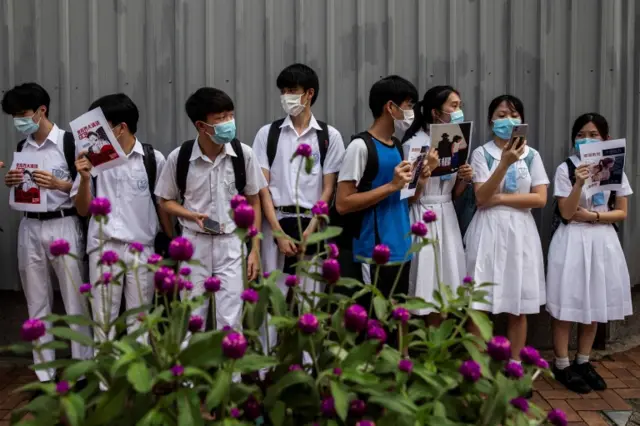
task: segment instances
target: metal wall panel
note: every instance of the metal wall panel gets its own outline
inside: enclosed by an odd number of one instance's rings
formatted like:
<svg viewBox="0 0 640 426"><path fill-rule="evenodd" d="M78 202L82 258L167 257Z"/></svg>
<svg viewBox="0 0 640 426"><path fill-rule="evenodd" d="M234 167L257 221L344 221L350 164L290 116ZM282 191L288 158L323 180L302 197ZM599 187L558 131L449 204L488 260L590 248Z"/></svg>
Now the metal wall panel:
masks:
<svg viewBox="0 0 640 426"><path fill-rule="evenodd" d="M474 144L489 139L485 112L491 98L509 91L523 99L532 132L529 143L539 149L550 177L568 154L570 125L577 114L597 110L609 118L614 136L626 136L629 143L627 173L634 189L640 190L640 150L636 147L640 129L640 1L630 0L2 0L0 8L0 89L5 90L18 83L34 80L43 84L52 96L51 117L62 126L87 109L93 98L120 90L130 95L142 111L139 137L167 154L193 132L182 107L188 95L202 85L212 85L228 92L236 102L239 137L250 144L259 126L281 115L275 80L280 69L295 61L305 62L318 71L321 83L315 114L335 125L346 138L370 123L367 99L370 85L382 76L396 72L415 82L421 93L434 84L450 83L461 90L465 103L465 116L476 121ZM4 275L0 288L17 288L16 238L19 215L2 202L0 208L4 233L0 235L0 267ZM640 196L630 198L630 215L623 227L622 239L634 283L640 283ZM3 140L2 157L9 162L18 136L14 131L9 117L1 117L0 134ZM546 246L552 209L535 213ZM7 200L7 190L2 186L0 198Z"/></svg>

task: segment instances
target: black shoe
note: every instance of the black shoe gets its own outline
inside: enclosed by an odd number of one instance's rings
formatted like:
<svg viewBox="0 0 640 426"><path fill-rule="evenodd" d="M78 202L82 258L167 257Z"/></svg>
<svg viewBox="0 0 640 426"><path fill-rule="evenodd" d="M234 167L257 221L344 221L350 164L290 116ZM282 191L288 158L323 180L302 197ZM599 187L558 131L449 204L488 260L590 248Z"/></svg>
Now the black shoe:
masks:
<svg viewBox="0 0 640 426"><path fill-rule="evenodd" d="M601 391L606 389L607 385L604 379L597 373L595 369L590 362L579 364L574 362L571 367L573 371L580 375L585 382L594 390Z"/></svg>
<svg viewBox="0 0 640 426"><path fill-rule="evenodd" d="M563 369L558 369L554 364L552 371L554 375L556 380L562 384L568 389L576 393L585 394L589 393L592 389L588 383L584 380L582 376L573 370L571 366Z"/></svg>

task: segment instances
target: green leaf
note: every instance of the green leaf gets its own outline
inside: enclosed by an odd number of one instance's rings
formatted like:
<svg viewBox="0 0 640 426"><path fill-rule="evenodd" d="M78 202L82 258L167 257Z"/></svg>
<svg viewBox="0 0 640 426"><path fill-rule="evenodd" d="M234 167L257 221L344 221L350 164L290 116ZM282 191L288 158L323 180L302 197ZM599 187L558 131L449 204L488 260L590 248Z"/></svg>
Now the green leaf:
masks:
<svg viewBox="0 0 640 426"><path fill-rule="evenodd" d="M270 290L269 297L273 311L274 316L282 316L286 315L287 311L286 300L282 292L276 283L277 282L269 282L268 286Z"/></svg>
<svg viewBox="0 0 640 426"><path fill-rule="evenodd" d="M277 366L279 362L276 358L272 357L255 354L247 354L242 358L236 361L234 366L234 370L239 372L246 373L258 371L263 368L268 368L272 367Z"/></svg>
<svg viewBox="0 0 640 426"><path fill-rule="evenodd" d="M282 426L284 423L286 408L285 403L281 401L277 401L273 407L269 412L269 416L273 425L276 426Z"/></svg>
<svg viewBox="0 0 640 426"><path fill-rule="evenodd" d="M371 360L373 356L376 352L380 343L376 340L374 341L366 341L352 349L342 363L343 369L351 368L355 368L364 363Z"/></svg>
<svg viewBox="0 0 640 426"><path fill-rule="evenodd" d="M88 317L84 315L65 315L59 317L59 320L63 321L69 325L75 325L89 327L99 327L100 325L95 321Z"/></svg>
<svg viewBox="0 0 640 426"><path fill-rule="evenodd" d="M65 413L67 421L71 426L75 426L82 425L85 414L85 405L84 401L80 396L76 394L71 393L61 398L61 403Z"/></svg>
<svg viewBox="0 0 640 426"><path fill-rule="evenodd" d="M43 350L66 350L69 346L66 342L53 340L46 343L42 345L40 345L40 349Z"/></svg>
<svg viewBox="0 0 640 426"><path fill-rule="evenodd" d="M376 296L373 301L374 307L375 312L378 319L381 320L385 320L388 314L388 301L382 297L378 296Z"/></svg>
<svg viewBox="0 0 640 426"><path fill-rule="evenodd" d="M198 333L194 335L186 348L179 354L179 360L181 364L206 369L210 367L219 366L224 360L222 352L222 340L226 333L219 331L210 331L203 333ZM193 339L197 336L197 340Z"/></svg>
<svg viewBox="0 0 640 426"><path fill-rule="evenodd" d="M33 344L31 343L24 342L22 343L18 343L14 344L4 347L0 351L1 352L11 352L17 354L24 354L29 353L33 351Z"/></svg>
<svg viewBox="0 0 640 426"><path fill-rule="evenodd" d="M410 416L415 416L417 408L413 403L400 394L389 394L382 397L374 396L369 399L369 403L376 404L395 412L399 414Z"/></svg>
<svg viewBox="0 0 640 426"><path fill-rule="evenodd" d="M62 339L68 340L79 343L85 346L91 347L95 347L95 342L91 337L87 335L71 329L64 327L53 327L48 330L49 334Z"/></svg>
<svg viewBox="0 0 640 426"><path fill-rule="evenodd" d="M113 377L117 376L120 370L129 364L135 361L138 357L136 353L126 353L121 356L111 365L110 374Z"/></svg>
<svg viewBox="0 0 640 426"><path fill-rule="evenodd" d="M133 308L126 311L117 318L111 322L111 326L122 325L126 325L128 318L132 316L136 316L141 313L145 313L151 310L152 305L145 305L139 307Z"/></svg>
<svg viewBox="0 0 640 426"><path fill-rule="evenodd" d="M135 426L162 426L167 425L172 423L170 418L169 418L164 414L160 412L155 408L151 409Z"/></svg>
<svg viewBox="0 0 640 426"><path fill-rule="evenodd" d="M437 306L432 303L427 302L421 299L409 299L411 300L407 300L404 304L399 305L409 310L433 309Z"/></svg>
<svg viewBox="0 0 640 426"><path fill-rule="evenodd" d="M486 314L469 308L468 313L470 317L476 326L479 330L482 337L487 342L492 336L493 329L491 322Z"/></svg>
<svg viewBox="0 0 640 426"><path fill-rule="evenodd" d="M200 378L210 385L212 385L214 382L210 375L205 371L197 368L191 367L186 367L184 373L184 377Z"/></svg>
<svg viewBox="0 0 640 426"><path fill-rule="evenodd" d="M281 316L272 316L270 319L269 324L276 327L277 329L288 328L294 327L298 321L294 318L287 317Z"/></svg>
<svg viewBox="0 0 640 426"><path fill-rule="evenodd" d="M378 384L380 381L379 377L374 374L370 373L363 372L359 370L353 369L344 370L342 374L341 379L346 382L350 381L364 386L370 386Z"/></svg>
<svg viewBox="0 0 640 426"><path fill-rule="evenodd" d="M318 243L323 242L327 240L333 239L338 236L342 233L342 227L328 226L323 230L319 232L314 233L309 236L307 240L307 245L315 244Z"/></svg>
<svg viewBox="0 0 640 426"><path fill-rule="evenodd" d="M74 382L83 376L96 369L97 369L98 365L94 360L86 360L82 361L78 361L73 364L68 366L64 371L63 375L63 379L69 381Z"/></svg>
<svg viewBox="0 0 640 426"><path fill-rule="evenodd" d="M356 279L343 277L338 280L336 284L339 287L343 287L351 289L352 288L359 288L364 286L364 284L360 282L360 281Z"/></svg>
<svg viewBox="0 0 640 426"><path fill-rule="evenodd" d="M289 387L300 384L306 384L311 392L316 390L315 382L311 376L305 372L301 371L293 371L287 373L274 384L268 388L264 403L265 407L270 408L274 407L282 392Z"/></svg>
<svg viewBox="0 0 640 426"><path fill-rule="evenodd" d="M42 370L51 369L55 369L68 366L78 361L70 359L60 359L52 361L43 363L41 363L29 366L29 368L35 371Z"/></svg>
<svg viewBox="0 0 640 426"><path fill-rule="evenodd" d="M229 391L230 386L231 382L231 373L226 370L219 370L215 377L213 386L207 395L206 400L206 405L208 410L212 410L218 407L222 401L224 397Z"/></svg>
<svg viewBox="0 0 640 426"><path fill-rule="evenodd" d="M153 384L153 380L150 372L146 364L141 361L132 363L128 368L127 373L127 378L136 391L136 392L144 394L148 393L151 391Z"/></svg>
<svg viewBox="0 0 640 426"><path fill-rule="evenodd" d="M196 393L187 389L181 389L178 393L177 399L178 409L178 420L177 424L181 426L204 426L204 420L200 412L200 408L199 399Z"/></svg>
<svg viewBox="0 0 640 426"><path fill-rule="evenodd" d="M331 381L331 393L334 400L335 408L337 413L342 420L345 421L348 413L349 403L349 396L347 391L341 383L335 381Z"/></svg>

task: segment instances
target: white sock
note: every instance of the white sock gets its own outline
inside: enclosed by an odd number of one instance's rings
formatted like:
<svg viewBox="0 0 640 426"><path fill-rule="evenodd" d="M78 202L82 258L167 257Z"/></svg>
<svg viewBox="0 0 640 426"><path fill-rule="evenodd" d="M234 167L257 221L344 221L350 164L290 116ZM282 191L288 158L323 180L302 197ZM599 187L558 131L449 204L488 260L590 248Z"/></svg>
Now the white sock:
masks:
<svg viewBox="0 0 640 426"><path fill-rule="evenodd" d="M555 366L560 370L562 370L570 366L569 358L567 357L562 358L556 357L555 360Z"/></svg>
<svg viewBox="0 0 640 426"><path fill-rule="evenodd" d="M576 358L575 360L578 365L588 363L589 361L590 356L588 355L583 355L578 353L576 354Z"/></svg>
<svg viewBox="0 0 640 426"><path fill-rule="evenodd" d="M510 362L513 362L519 364L520 366L522 362L520 360L510 359Z"/></svg>

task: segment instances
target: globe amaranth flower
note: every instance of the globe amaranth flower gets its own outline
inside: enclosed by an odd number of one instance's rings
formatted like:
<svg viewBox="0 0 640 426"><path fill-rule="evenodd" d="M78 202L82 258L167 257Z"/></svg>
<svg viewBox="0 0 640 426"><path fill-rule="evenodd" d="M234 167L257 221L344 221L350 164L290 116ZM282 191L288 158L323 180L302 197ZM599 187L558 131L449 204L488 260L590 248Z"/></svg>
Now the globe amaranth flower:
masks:
<svg viewBox="0 0 640 426"><path fill-rule="evenodd" d="M487 344L487 352L494 360L499 361L505 361L511 358L511 343L506 337L502 336L494 336Z"/></svg>
<svg viewBox="0 0 640 426"><path fill-rule="evenodd" d="M52 256L58 257L68 255L70 251L70 243L63 239L57 239L51 243L49 249Z"/></svg>
<svg viewBox="0 0 640 426"><path fill-rule="evenodd" d="M163 257L161 255L157 254L153 254L148 257L147 263L151 265L155 265L162 261L163 259Z"/></svg>
<svg viewBox="0 0 640 426"><path fill-rule="evenodd" d="M235 209L239 206L243 204L247 204L248 203L246 198L243 195L237 194L232 197L230 204L231 209Z"/></svg>
<svg viewBox="0 0 640 426"><path fill-rule="evenodd" d="M327 244L328 257L333 259L337 259L339 255L339 249L337 245L333 243L328 243L330 244Z"/></svg>
<svg viewBox="0 0 640 426"><path fill-rule="evenodd" d="M285 280L285 285L290 288L295 287L299 284L299 280L297 276L295 275L288 275Z"/></svg>
<svg viewBox="0 0 640 426"><path fill-rule="evenodd" d="M38 340L46 334L46 326L44 322L39 319L27 319L23 324L21 328L21 335L23 340L30 342Z"/></svg>
<svg viewBox="0 0 640 426"><path fill-rule="evenodd" d="M367 331L367 337L371 340L379 340L382 346L386 341L387 339L387 334L385 330L381 327L369 327Z"/></svg>
<svg viewBox="0 0 640 426"><path fill-rule="evenodd" d="M355 399L350 402L349 409L349 414L350 414L354 417L358 418L364 416L366 412L367 406L365 402L365 401L359 399Z"/></svg>
<svg viewBox="0 0 640 426"><path fill-rule="evenodd" d="M437 216L435 212L432 210L427 210L423 215L423 221L426 223L431 223L436 221L437 220Z"/></svg>
<svg viewBox="0 0 640 426"><path fill-rule="evenodd" d="M328 397L324 399L323 399L321 403L321 407L320 407L322 415L326 417L334 417L336 414L334 399L332 397Z"/></svg>
<svg viewBox="0 0 640 426"><path fill-rule="evenodd" d="M255 420L259 418L262 414L262 408L260 404L252 394L243 405L243 409L245 417L250 420Z"/></svg>
<svg viewBox="0 0 640 426"><path fill-rule="evenodd" d="M474 281L473 277L469 276L465 276L463 280L463 283L468 285L473 283Z"/></svg>
<svg viewBox="0 0 640 426"><path fill-rule="evenodd" d="M233 210L233 219L237 227L242 229L246 229L250 227L254 224L255 212L252 206L248 204L241 204Z"/></svg>
<svg viewBox="0 0 640 426"><path fill-rule="evenodd" d="M357 421L356 426L376 426L374 422L369 420L362 420L358 422Z"/></svg>
<svg viewBox="0 0 640 426"><path fill-rule="evenodd" d="M173 260L180 261L189 261L192 257L194 253L194 247L190 240L184 237L177 237L170 242L168 251L170 256Z"/></svg>
<svg viewBox="0 0 640 426"><path fill-rule="evenodd" d="M518 397L511 400L510 403L512 406L518 409L523 413L527 413L529 409L529 404L526 398L522 397Z"/></svg>
<svg viewBox="0 0 640 426"><path fill-rule="evenodd" d="M184 367L181 365L177 364L170 368L171 373L174 377L178 377L184 374Z"/></svg>
<svg viewBox="0 0 640 426"><path fill-rule="evenodd" d="M259 295L258 293L255 289L249 288L245 290L244 290L241 295L241 299L245 302L249 303L254 304L259 300Z"/></svg>
<svg viewBox="0 0 640 426"><path fill-rule="evenodd" d="M288 369L289 372L298 371L302 371L302 367L298 364L292 364L294 365L290 365Z"/></svg>
<svg viewBox="0 0 640 426"><path fill-rule="evenodd" d="M187 276L191 275L192 271L190 267L186 266L185 266L181 268L179 272L181 276Z"/></svg>
<svg viewBox="0 0 640 426"><path fill-rule="evenodd" d="M134 242L129 245L129 251L132 253L142 253L144 250L144 246L142 243L136 242Z"/></svg>
<svg viewBox="0 0 640 426"><path fill-rule="evenodd" d="M111 283L113 279L113 274L110 272L107 271L103 273L99 281L100 284L107 285Z"/></svg>
<svg viewBox="0 0 640 426"><path fill-rule="evenodd" d="M301 156L307 158L309 158L312 154L312 147L307 144L303 143L299 145L298 146L296 150L296 156Z"/></svg>
<svg viewBox="0 0 640 426"><path fill-rule="evenodd" d="M195 315L193 315L189 320L188 327L189 330L192 334L201 330L204 324L204 320L201 316Z"/></svg>
<svg viewBox="0 0 640 426"><path fill-rule="evenodd" d="M247 233L247 238L253 238L257 236L258 234L258 230L255 226L251 225L248 230Z"/></svg>
<svg viewBox="0 0 640 426"><path fill-rule="evenodd" d="M311 313L305 313L299 317L298 323L298 327L303 333L308 334L313 334L317 331L319 326L319 322L316 316Z"/></svg>
<svg viewBox="0 0 640 426"><path fill-rule="evenodd" d="M204 285L205 290L210 293L214 293L220 290L221 286L221 280L218 278L214 276L210 276L205 280Z"/></svg>
<svg viewBox="0 0 640 426"><path fill-rule="evenodd" d="M70 386L69 382L65 381L61 381L56 384L56 393L59 395L63 395L67 394L70 390Z"/></svg>
<svg viewBox="0 0 640 426"><path fill-rule="evenodd" d="M356 332L360 332L364 330L367 326L368 322L368 316L367 311L362 305L355 304L348 307L345 311L344 316L344 320L345 326L349 331Z"/></svg>
<svg viewBox="0 0 640 426"><path fill-rule="evenodd" d="M81 294L85 294L89 293L92 289L92 285L89 283L85 283L79 286L79 291Z"/></svg>
<svg viewBox="0 0 640 426"><path fill-rule="evenodd" d="M409 359L401 359L398 364L398 368L399 370L407 373L411 373L413 368L413 362Z"/></svg>
<svg viewBox="0 0 640 426"><path fill-rule="evenodd" d="M329 206L325 201L321 200L319 200L312 208L312 214L315 216L319 216L323 215L325 216L329 214Z"/></svg>
<svg viewBox="0 0 640 426"><path fill-rule="evenodd" d="M414 222L416 223L412 224L411 229L412 234L418 237L424 237L428 234L428 229L427 225L423 222Z"/></svg>
<svg viewBox="0 0 640 426"><path fill-rule="evenodd" d="M233 359L238 359L243 357L247 349L247 341L244 335L238 332L230 332L223 338L222 343L223 354L227 357Z"/></svg>
<svg viewBox="0 0 640 426"><path fill-rule="evenodd" d="M342 369L338 367L335 367L333 370L333 374L338 377L342 375Z"/></svg>
<svg viewBox="0 0 640 426"><path fill-rule="evenodd" d="M156 289L161 292L166 292L173 289L176 282L176 277L175 272L172 268L165 266L161 266L154 274L154 280Z"/></svg>
<svg viewBox="0 0 640 426"><path fill-rule="evenodd" d="M471 360L468 360L463 362L459 369L460 374L464 377L464 379L471 382L475 382L479 380L481 376L481 368L479 364L475 361Z"/></svg>
<svg viewBox="0 0 640 426"><path fill-rule="evenodd" d="M107 250L105 251L104 251L100 259L100 264L103 265L108 266L112 266L118 262L119 261L119 257L117 253L115 251L111 250Z"/></svg>
<svg viewBox="0 0 640 426"><path fill-rule="evenodd" d="M183 288L187 291L192 291L194 287L193 283L191 281L183 280Z"/></svg>
<svg viewBox="0 0 640 426"><path fill-rule="evenodd" d="M554 409L549 412L547 416L547 420L554 426L567 426L567 417L565 413L560 409Z"/></svg>
<svg viewBox="0 0 640 426"><path fill-rule="evenodd" d="M330 284L332 284L338 281L340 277L340 266L339 262L335 259L327 259L323 262L322 267L322 275L325 280Z"/></svg>
<svg viewBox="0 0 640 426"><path fill-rule="evenodd" d="M540 359L540 355L538 351L534 348L530 346L525 346L520 352L520 357L524 363L532 365L536 365Z"/></svg>
<svg viewBox="0 0 640 426"><path fill-rule="evenodd" d="M409 320L411 315L409 311L406 308L402 307L397 307L392 311L392 315L394 319L404 324L406 324Z"/></svg>
<svg viewBox="0 0 640 426"><path fill-rule="evenodd" d="M543 358L539 358L539 359L536 364L535 364L537 368L544 369L548 369L549 367L549 363Z"/></svg>
<svg viewBox="0 0 640 426"><path fill-rule="evenodd" d="M391 254L390 249L387 245L381 244L377 244L374 248L372 256L373 261L378 265L382 265L386 264L389 260Z"/></svg>
<svg viewBox="0 0 640 426"><path fill-rule="evenodd" d="M271 275L270 272L266 271L263 274L263 278L266 279L268 279L270 276Z"/></svg>
<svg viewBox="0 0 640 426"><path fill-rule="evenodd" d="M241 416L241 411L236 407L234 407L230 409L230 417L237 419L238 418Z"/></svg>
<svg viewBox="0 0 640 426"><path fill-rule="evenodd" d="M506 376L511 378L520 379L524 374L524 369L520 363L512 361L510 361L505 367L505 368L504 372Z"/></svg>
<svg viewBox="0 0 640 426"><path fill-rule="evenodd" d="M109 199L102 197L97 197L92 200L89 207L89 213L93 216L101 217L109 215L111 212L111 204Z"/></svg>
<svg viewBox="0 0 640 426"><path fill-rule="evenodd" d="M378 320L374 319L369 319L369 320L367 323L367 329L375 328L379 328L382 327L382 326Z"/></svg>

